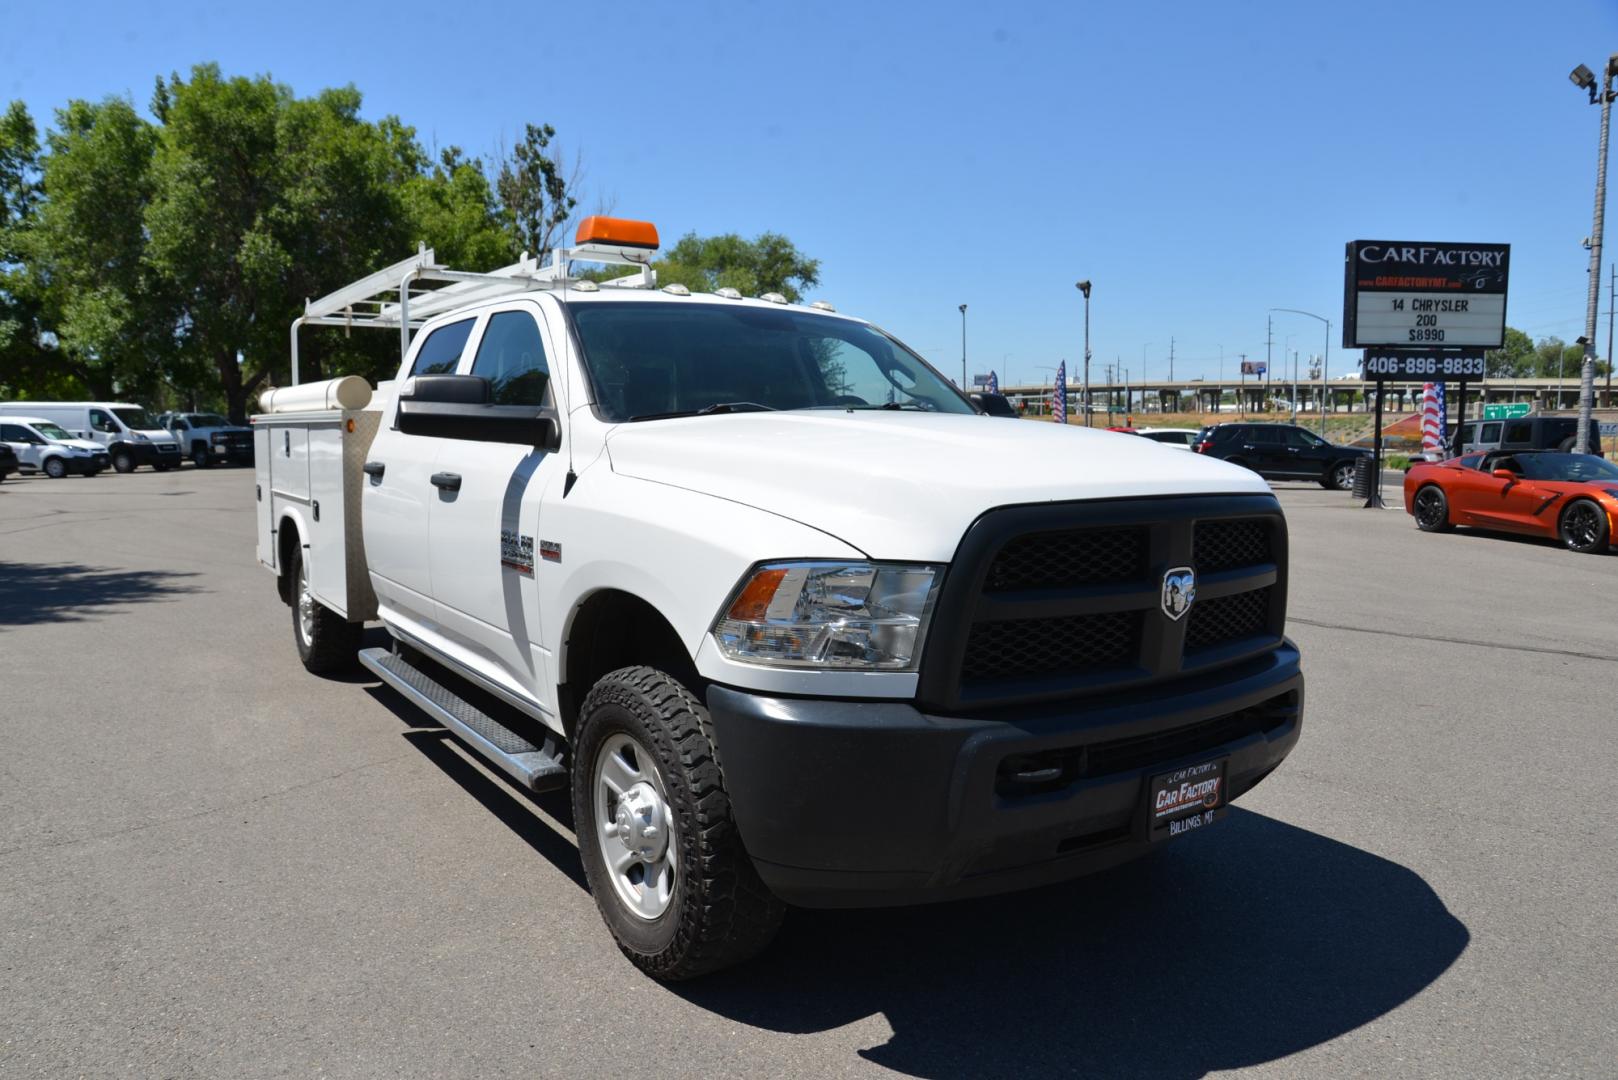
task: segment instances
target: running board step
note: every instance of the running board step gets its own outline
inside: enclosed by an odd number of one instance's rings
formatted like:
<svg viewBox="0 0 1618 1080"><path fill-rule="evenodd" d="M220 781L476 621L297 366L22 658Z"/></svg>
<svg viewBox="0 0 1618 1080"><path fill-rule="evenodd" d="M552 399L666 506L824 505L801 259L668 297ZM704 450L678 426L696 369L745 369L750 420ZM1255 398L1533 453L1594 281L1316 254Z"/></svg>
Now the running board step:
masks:
<svg viewBox="0 0 1618 1080"><path fill-rule="evenodd" d="M520 783L537 793L567 786L568 770L561 762L561 753L556 738L547 736L542 746L536 746L399 654L379 647L359 651L359 661L383 681Z"/></svg>

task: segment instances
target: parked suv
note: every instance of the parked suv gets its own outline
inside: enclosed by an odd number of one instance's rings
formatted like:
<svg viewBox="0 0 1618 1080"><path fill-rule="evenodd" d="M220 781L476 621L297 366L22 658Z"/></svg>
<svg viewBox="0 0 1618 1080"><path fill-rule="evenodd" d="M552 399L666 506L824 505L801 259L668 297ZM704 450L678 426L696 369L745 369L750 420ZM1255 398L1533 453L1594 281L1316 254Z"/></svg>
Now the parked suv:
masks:
<svg viewBox="0 0 1618 1080"><path fill-rule="evenodd" d="M161 414L157 420L158 425L171 433L179 444L183 456L189 456L198 467L208 467L216 462L249 463L253 462L253 433L250 427L235 425L219 414L175 412Z"/></svg>
<svg viewBox="0 0 1618 1080"><path fill-rule="evenodd" d="M1572 451L1577 437L1577 417L1527 416L1501 420L1468 421L1460 425L1460 452L1503 450L1545 450Z"/></svg>
<svg viewBox="0 0 1618 1080"><path fill-rule="evenodd" d="M1370 456L1370 450L1333 444L1298 424L1229 422L1203 428L1194 447L1200 453L1246 467L1269 479L1313 479L1325 487L1345 490L1351 487L1356 460Z"/></svg>

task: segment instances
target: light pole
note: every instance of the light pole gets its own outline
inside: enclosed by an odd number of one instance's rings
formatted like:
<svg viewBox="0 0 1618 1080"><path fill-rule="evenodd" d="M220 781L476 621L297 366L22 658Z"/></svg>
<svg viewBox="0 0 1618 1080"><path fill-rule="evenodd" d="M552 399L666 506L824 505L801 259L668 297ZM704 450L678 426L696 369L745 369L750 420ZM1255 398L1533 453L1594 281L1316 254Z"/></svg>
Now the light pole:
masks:
<svg viewBox="0 0 1618 1080"><path fill-rule="evenodd" d="M1329 351L1331 332L1331 320L1313 313L1297 309L1273 308L1271 312L1281 312L1301 315L1315 319L1323 323L1325 328L1325 350L1322 356L1321 367L1323 380L1329 363ZM1323 408L1320 419L1320 437L1325 438L1325 416ZM1295 387L1293 396L1297 396ZM1294 401L1294 419L1296 406Z"/></svg>
<svg viewBox="0 0 1618 1080"><path fill-rule="evenodd" d="M1082 402L1086 426L1091 426L1090 387L1090 371L1091 351L1089 337L1089 308L1092 284L1088 279L1076 282L1076 287L1082 294L1084 301L1084 341Z"/></svg>
<svg viewBox="0 0 1618 1080"><path fill-rule="evenodd" d="M1592 233L1590 239L1590 259L1585 340L1581 373L1580 408L1576 438L1577 445L1584 452L1592 451L1595 345L1599 291L1599 269L1603 240L1605 189L1611 107L1614 97L1613 82L1618 73L1618 52L1608 57L1598 92L1596 76L1582 63L1568 75L1574 85L1588 91L1590 104L1601 104L1597 174Z"/></svg>
<svg viewBox="0 0 1618 1080"><path fill-rule="evenodd" d="M962 321L962 372L961 389L963 393L967 392L967 364L966 341L966 318L967 304L963 303L959 305Z"/></svg>

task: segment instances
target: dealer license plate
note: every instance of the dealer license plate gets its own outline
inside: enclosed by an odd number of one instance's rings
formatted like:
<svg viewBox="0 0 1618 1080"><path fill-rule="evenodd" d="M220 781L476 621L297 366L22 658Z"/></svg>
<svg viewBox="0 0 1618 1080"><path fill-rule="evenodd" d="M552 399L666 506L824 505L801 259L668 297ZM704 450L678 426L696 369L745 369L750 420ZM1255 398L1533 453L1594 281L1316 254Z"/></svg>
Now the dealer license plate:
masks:
<svg viewBox="0 0 1618 1080"><path fill-rule="evenodd" d="M1147 787L1147 816L1150 840L1157 841L1183 836L1211 824L1223 811L1227 803L1227 781L1228 757L1222 757L1184 767L1152 777Z"/></svg>

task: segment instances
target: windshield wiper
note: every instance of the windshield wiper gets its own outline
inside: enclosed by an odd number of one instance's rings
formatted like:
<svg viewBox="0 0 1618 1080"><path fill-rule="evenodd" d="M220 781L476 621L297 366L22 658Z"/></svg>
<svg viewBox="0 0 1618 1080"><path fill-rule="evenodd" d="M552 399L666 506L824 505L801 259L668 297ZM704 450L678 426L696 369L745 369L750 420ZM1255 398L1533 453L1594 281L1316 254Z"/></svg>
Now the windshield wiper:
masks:
<svg viewBox="0 0 1618 1080"><path fill-rule="evenodd" d="M696 410L682 410L659 413L633 415L627 418L627 422L637 422L651 420L740 412L767 411L778 411L773 407L754 402L744 401L714 403Z"/></svg>

